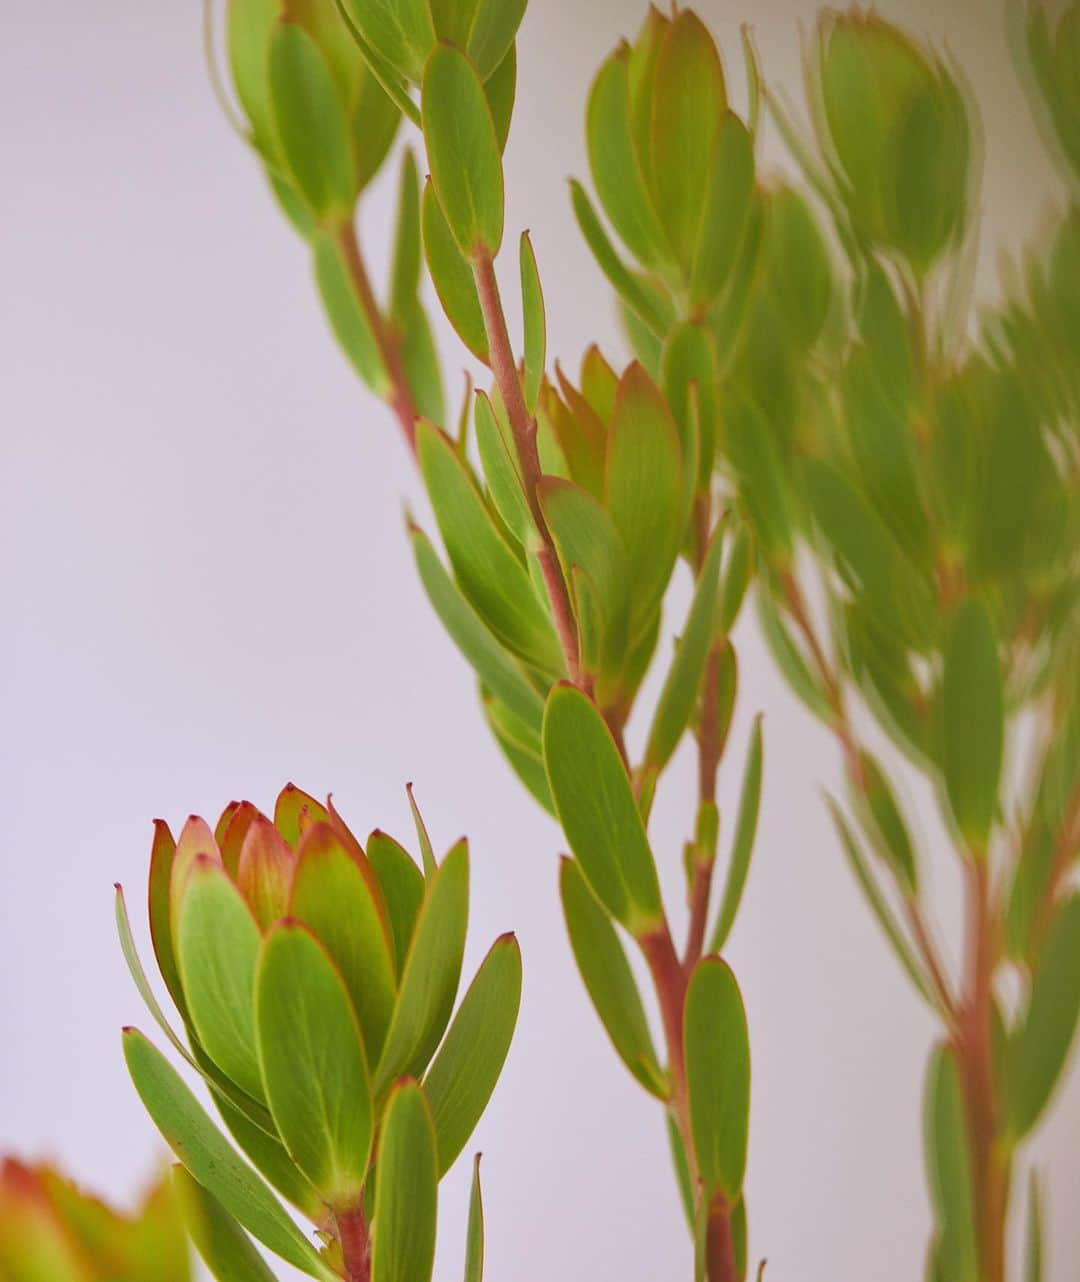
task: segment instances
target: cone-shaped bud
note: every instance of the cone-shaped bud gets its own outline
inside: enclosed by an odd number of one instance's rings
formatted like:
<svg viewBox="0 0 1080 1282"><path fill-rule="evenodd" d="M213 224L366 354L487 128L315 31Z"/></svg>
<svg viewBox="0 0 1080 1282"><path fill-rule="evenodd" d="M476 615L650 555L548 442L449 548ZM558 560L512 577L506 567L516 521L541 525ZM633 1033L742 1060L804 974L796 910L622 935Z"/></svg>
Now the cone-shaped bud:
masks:
<svg viewBox="0 0 1080 1282"><path fill-rule="evenodd" d="M709 31L690 10L677 10L671 18L652 7L634 45L620 45L600 69L590 93L587 117L587 141L591 174L603 208L627 248L646 269L659 275L670 288L702 312L719 296L728 280L747 220L753 188L754 165L751 139L745 127L729 108L722 60Z"/></svg>
<svg viewBox="0 0 1080 1282"><path fill-rule="evenodd" d="M497 941L452 1022L461 973L468 912L469 856L464 840L437 862L425 826L413 804L424 869L396 842L377 830L363 847L328 799L325 804L290 784L280 792L270 819L248 802L229 804L213 829L200 817L189 818L175 843L164 823L155 824L150 883L151 932L163 979L181 1014L191 1054L168 1022L140 965L122 893L118 893L117 918L125 959L154 1019L192 1070L201 1073L236 1140L263 1175L321 1227L366 1214L371 1160L392 1089L403 1073L420 1078L431 1117L429 1143L440 1175L458 1155L485 1106L509 1048L520 994L520 956L512 936ZM311 1265L310 1247L285 1217L245 1219L251 1203L236 1197L237 1175L226 1145L160 1054L135 1030L127 1030L125 1056L139 1095L208 1201L198 1207L196 1243L213 1270L219 1239L203 1219L226 1225L230 1216L291 1262ZM56 1252L57 1268L31 1277L62 1277L83 1282L83 1274ZM4 1241L4 1190L0 1183L0 1249ZM228 1233L244 1241L235 1223ZM330 1242L330 1260L342 1244Z"/></svg>
<svg viewBox="0 0 1080 1282"><path fill-rule="evenodd" d="M840 191L857 234L873 244L903 254L919 272L924 272L963 230L967 219L972 142L969 106L954 75L934 53L876 15L854 10L824 15L817 28L816 67L817 120L822 150L839 172Z"/></svg>
<svg viewBox="0 0 1080 1282"><path fill-rule="evenodd" d="M12 1158L0 1161L0 1277L6 1282L116 1282L153 1282L166 1277L175 1282L187 1282L191 1275L187 1241L168 1181L155 1187L133 1215L122 1215L82 1191L51 1166L26 1166Z"/></svg>
<svg viewBox="0 0 1080 1282"><path fill-rule="evenodd" d="M290 218L304 234L334 207L345 213L375 175L387 155L401 115L368 66L332 0L231 0L228 21L228 53L234 88L249 123L252 141L265 163L275 191Z"/></svg>

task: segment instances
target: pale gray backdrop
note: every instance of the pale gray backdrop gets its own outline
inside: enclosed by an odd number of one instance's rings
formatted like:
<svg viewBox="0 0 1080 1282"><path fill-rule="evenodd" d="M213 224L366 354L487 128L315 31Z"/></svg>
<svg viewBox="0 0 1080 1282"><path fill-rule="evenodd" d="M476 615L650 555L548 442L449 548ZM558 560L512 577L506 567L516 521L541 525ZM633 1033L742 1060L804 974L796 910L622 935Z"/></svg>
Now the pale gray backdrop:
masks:
<svg viewBox="0 0 1080 1282"><path fill-rule="evenodd" d="M196 2L5 3L0 48L0 152L4 172L0 254L0 410L3 420L2 589L3 787L0 904L0 1147L56 1157L116 1199L129 1199L163 1154L122 1070L119 1026L146 1019L113 940L111 882L122 879L140 918L151 817L214 812L233 795L268 805L286 778L334 796L356 826L409 830L403 783L411 778L440 843L467 831L474 841L471 965L498 931L518 930L527 972L515 1050L475 1143L484 1150L490 1279L673 1282L689 1277L689 1251L671 1179L661 1116L611 1054L572 968L556 900L557 832L515 785L482 726L469 677L421 598L401 528L405 503L431 522L389 415L359 386L324 329L302 248L273 206L251 159L221 119L206 82ZM780 685L751 627L741 630L742 690L722 800L733 800L752 712L766 712L765 802L755 866L730 953L746 992L753 1033L754 1097L748 1192L753 1256L767 1255L772 1282L907 1282L920 1277L928 1222L920 1143L920 1080L933 1024L897 972L842 865L818 792L839 783L835 749ZM589 77L617 38L641 20L639 0L535 0L522 30L520 90L507 161L509 232L531 227L547 292L552 351L572 368L592 338L622 357L608 291L578 238L564 178L585 173L581 121ZM1009 65L1000 3L892 0L882 10L950 42L981 95L988 133L983 288L994 287L994 242L1027 236L1058 192ZM1075 1074L1035 1147L1049 1177L1054 1281L1073 1275L1080 1250L1080 1085ZM703 3L727 53L734 96L741 101L737 22L753 17L768 76L797 88L797 22L813 10L792 0L743 4ZM694 766L685 747L659 805L653 831L674 898ZM460 1276L468 1173L464 1161L444 1183L438 1275ZM379 277L386 278L390 195L384 182L366 200L362 225ZM935 862L942 928L957 920L953 869ZM461 350L440 324L447 367L456 372ZM679 618L687 585L679 583L668 620ZM924 837L942 855L940 833L926 820ZM908 798L929 817L928 798L914 787ZM513 255L501 270L513 296ZM770 134L769 162L784 163Z"/></svg>

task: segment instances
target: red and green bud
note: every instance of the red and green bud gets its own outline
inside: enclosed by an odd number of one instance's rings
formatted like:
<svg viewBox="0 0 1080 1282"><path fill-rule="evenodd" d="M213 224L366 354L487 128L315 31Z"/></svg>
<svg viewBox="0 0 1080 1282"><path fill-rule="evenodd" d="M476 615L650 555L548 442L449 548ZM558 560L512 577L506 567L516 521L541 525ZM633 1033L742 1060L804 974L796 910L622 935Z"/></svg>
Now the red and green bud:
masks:
<svg viewBox="0 0 1080 1282"><path fill-rule="evenodd" d="M972 141L969 108L956 77L933 52L874 14L854 10L844 14L826 14L818 25L816 59L817 122L822 149L833 168L856 235L876 246L904 255L921 274L961 236L968 220Z"/></svg>
<svg viewBox="0 0 1080 1282"><path fill-rule="evenodd" d="M154 1187L134 1214L124 1216L75 1186L50 1165L28 1166L12 1158L0 1161L0 1282L184 1282L191 1277L187 1238L167 1180Z"/></svg>
<svg viewBox="0 0 1080 1282"><path fill-rule="evenodd" d="M157 822L151 855L149 902L151 936L163 979L181 1015L188 1045L170 1028L138 960L122 894L118 892L117 917L125 958L155 1020L191 1069L201 1074L234 1138L263 1177L315 1223L325 1242L318 1253L281 1212L266 1210L273 1195L265 1187L237 1196L237 1180L254 1180L163 1056L135 1029L125 1030L125 1059L141 1099L189 1175L184 1211L196 1243L213 1272L224 1242L230 1253L251 1251L246 1232L316 1277L357 1276L356 1242L378 1235L378 1219L371 1225L372 1171L377 1143L381 1170L395 1146L393 1114L412 1116L400 1138L402 1171L434 1186L460 1153L488 1101L509 1048L520 998L520 956L513 935L497 939L454 1014L466 937L469 874L468 843L458 841L439 863L416 810L422 868L399 843L377 830L362 844L334 809L289 784L279 795L271 819L248 802L230 804L213 827L193 815L174 842L165 823ZM411 1195L408 1181L377 1196L390 1201ZM414 1226L433 1245L434 1211L429 1222ZM385 1212L397 1223L401 1206Z"/></svg>

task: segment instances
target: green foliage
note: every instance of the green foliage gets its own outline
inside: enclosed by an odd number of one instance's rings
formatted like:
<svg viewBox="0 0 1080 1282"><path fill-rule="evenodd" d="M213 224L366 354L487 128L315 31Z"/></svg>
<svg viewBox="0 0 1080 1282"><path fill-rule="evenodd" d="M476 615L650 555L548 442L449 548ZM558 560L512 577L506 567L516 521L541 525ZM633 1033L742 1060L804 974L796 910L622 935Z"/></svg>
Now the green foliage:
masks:
<svg viewBox="0 0 1080 1282"><path fill-rule="evenodd" d="M207 1081L224 1121L253 1166L245 1164L162 1055L136 1030L126 1030L124 1044L129 1071L148 1112L188 1173L177 1181L192 1236L211 1270L223 1282L258 1282L267 1275L246 1234L316 1278L338 1279L344 1256L375 1239L374 1276L429 1282L433 1252L436 1184L467 1142L493 1091L507 1054L520 1003L521 963L513 935L497 939L452 1020L463 955L468 909L468 851L463 841L437 862L417 811L424 870L391 838L376 830L364 850L334 810L289 784L279 796L271 822L248 803L229 805L214 831L200 819L189 820L176 846L163 825L155 827L150 897L157 952L180 960L176 975L190 1050L172 1033L139 962L120 891L116 915L121 943L137 987L174 1047ZM325 1246L317 1251L284 1210L269 1186L278 1188L319 1227Z"/></svg>

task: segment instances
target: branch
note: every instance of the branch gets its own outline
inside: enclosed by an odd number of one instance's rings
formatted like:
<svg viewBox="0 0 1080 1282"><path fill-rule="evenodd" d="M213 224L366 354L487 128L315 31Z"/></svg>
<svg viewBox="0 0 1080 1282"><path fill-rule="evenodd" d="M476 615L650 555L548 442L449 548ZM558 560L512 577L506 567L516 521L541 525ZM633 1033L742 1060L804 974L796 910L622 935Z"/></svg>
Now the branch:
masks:
<svg viewBox="0 0 1080 1282"><path fill-rule="evenodd" d="M390 393L386 399L397 418L409 448L414 457L416 452L415 429L417 414L403 364L399 341L390 329L375 297L362 257L353 222L349 219L341 223L337 230L338 241L357 296L373 335L380 356L391 384Z"/></svg>
<svg viewBox="0 0 1080 1282"><path fill-rule="evenodd" d="M551 603L554 621L564 654L570 679L578 686L582 685L576 625L567 587L552 538L539 503L538 485L543 475L538 453L536 423L526 407L512 350L491 254L484 249L473 258L472 266L488 340L491 368L504 403L515 445L524 495L534 522L542 540L537 556Z"/></svg>
<svg viewBox="0 0 1080 1282"><path fill-rule="evenodd" d="M341 1247L347 1282L370 1282L371 1272L371 1240L369 1228L361 1204L352 1209L338 1213L335 1218L339 1242Z"/></svg>

